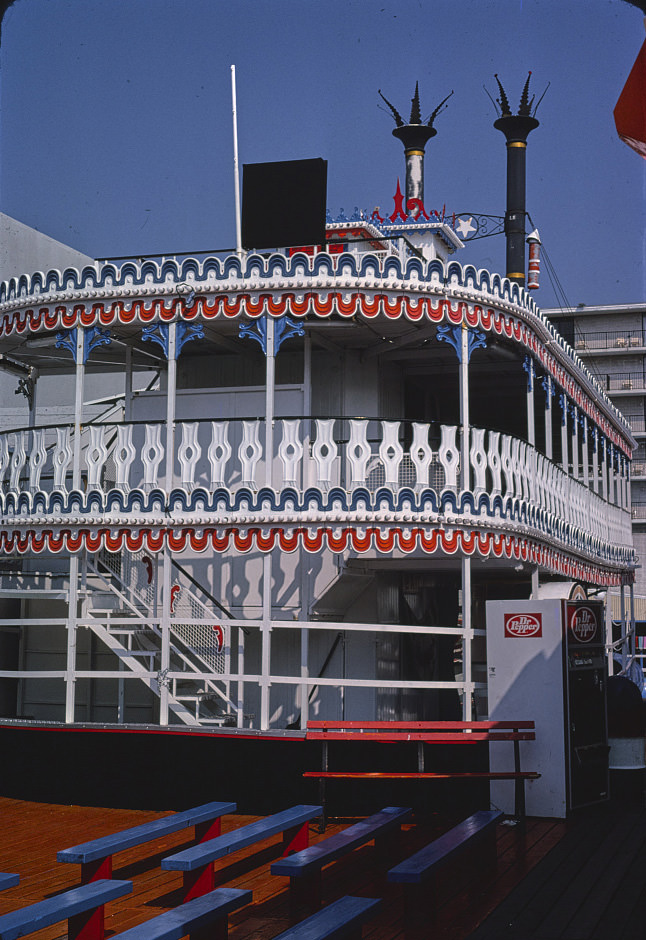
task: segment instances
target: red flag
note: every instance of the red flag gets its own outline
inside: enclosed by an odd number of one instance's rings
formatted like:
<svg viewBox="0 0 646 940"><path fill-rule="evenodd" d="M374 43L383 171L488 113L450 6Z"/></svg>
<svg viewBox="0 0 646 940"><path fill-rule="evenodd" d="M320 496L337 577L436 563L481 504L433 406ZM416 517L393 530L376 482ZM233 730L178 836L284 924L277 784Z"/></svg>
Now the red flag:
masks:
<svg viewBox="0 0 646 940"><path fill-rule="evenodd" d="M639 53L614 109L614 115L617 132L621 139L642 156L646 158L646 40Z"/></svg>

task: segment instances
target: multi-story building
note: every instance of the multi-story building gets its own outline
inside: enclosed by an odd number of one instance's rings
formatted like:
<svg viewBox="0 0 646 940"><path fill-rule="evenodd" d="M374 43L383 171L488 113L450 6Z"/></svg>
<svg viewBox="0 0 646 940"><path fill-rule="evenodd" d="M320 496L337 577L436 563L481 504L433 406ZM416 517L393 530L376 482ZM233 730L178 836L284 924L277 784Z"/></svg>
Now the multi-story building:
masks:
<svg viewBox="0 0 646 940"><path fill-rule="evenodd" d="M552 322L592 373L604 391L626 418L636 442L631 465L631 509L634 547L637 554L642 560L646 559L646 303L597 306L581 304L572 309L544 309L543 313ZM636 570L635 592L646 596L646 570L642 562Z"/></svg>

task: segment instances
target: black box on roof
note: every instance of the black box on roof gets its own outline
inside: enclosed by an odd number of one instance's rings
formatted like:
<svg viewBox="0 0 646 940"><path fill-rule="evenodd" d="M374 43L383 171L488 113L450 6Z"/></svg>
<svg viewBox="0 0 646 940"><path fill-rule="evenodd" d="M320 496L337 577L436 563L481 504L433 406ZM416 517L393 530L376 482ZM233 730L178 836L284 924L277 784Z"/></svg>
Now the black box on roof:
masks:
<svg viewBox="0 0 646 940"><path fill-rule="evenodd" d="M244 165L241 229L243 248L250 249L319 245L325 244L325 227L327 188L327 161L320 158Z"/></svg>

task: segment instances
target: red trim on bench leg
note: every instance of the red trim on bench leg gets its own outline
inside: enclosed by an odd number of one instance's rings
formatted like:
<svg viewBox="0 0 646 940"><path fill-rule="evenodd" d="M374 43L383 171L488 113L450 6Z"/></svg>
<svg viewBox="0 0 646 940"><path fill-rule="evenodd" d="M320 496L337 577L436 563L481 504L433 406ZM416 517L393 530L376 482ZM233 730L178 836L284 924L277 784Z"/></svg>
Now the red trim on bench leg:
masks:
<svg viewBox="0 0 646 940"><path fill-rule="evenodd" d="M81 863L81 884L85 884L100 879L112 879L112 855L107 857L91 862Z"/></svg>
<svg viewBox="0 0 646 940"><path fill-rule="evenodd" d="M213 820L209 820L195 825L195 839L196 843L201 843L217 837L221 835L221 818L219 817Z"/></svg>
<svg viewBox="0 0 646 940"><path fill-rule="evenodd" d="M308 847L309 843L309 821L298 826L284 831L283 836L283 851L281 857L285 857L293 853L298 852Z"/></svg>
<svg viewBox="0 0 646 940"><path fill-rule="evenodd" d="M104 940L104 905L100 905L91 911L81 913L70 917L68 921L68 940Z"/></svg>
<svg viewBox="0 0 646 940"><path fill-rule="evenodd" d="M203 895L214 889L215 883L213 863L209 863L197 871L184 871L183 876L184 902Z"/></svg>

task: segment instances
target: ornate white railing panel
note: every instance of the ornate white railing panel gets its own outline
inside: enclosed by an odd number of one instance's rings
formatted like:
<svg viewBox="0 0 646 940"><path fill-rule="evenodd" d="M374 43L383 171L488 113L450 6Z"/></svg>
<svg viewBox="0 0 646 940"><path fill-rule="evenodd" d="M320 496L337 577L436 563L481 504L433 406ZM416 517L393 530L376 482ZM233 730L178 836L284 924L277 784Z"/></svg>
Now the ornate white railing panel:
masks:
<svg viewBox="0 0 646 940"><path fill-rule="evenodd" d="M461 431L460 427L368 419L283 418L275 420L274 487L279 501L273 510L266 494L256 506L255 497L239 512L281 513L281 492L287 487L305 495L308 481L325 497L335 487L348 494L328 506L318 502L317 518L325 520L330 512L339 522L338 511L351 512L355 522L411 522L415 519L381 518L387 504L397 514L402 490L408 503L420 501L415 511L426 514L423 523L441 522L447 512L456 523L462 515L472 525L496 525L499 529L546 539L550 544L582 553L597 560L616 560L631 542L629 513L621 506L607 502L593 490L598 483L591 474L588 487L525 442L497 432L472 427L469 442L471 487L463 494L460 484ZM263 419L185 422L179 425L177 458L181 481L167 497L174 505L173 513L194 512L190 498L194 489L260 492L265 478L265 440ZM166 478L159 471L166 462L164 424L95 424L82 431L82 491L101 498L85 511L88 524L104 523L114 504L115 491L122 493L122 512L128 512L134 494L166 489ZM28 429L0 434L0 515L16 524L34 507L39 522L66 509L48 512L47 494L57 491L70 501L67 485L73 438L71 427ZM238 513L227 496L218 495L217 506L209 507L202 497L203 513ZM349 503L356 490L365 491L361 521ZM296 510L303 522L311 521L308 498ZM314 425L314 439L306 449L303 442L309 440L310 423ZM183 495L185 510L177 501ZM140 497L138 515L143 511Z"/></svg>

